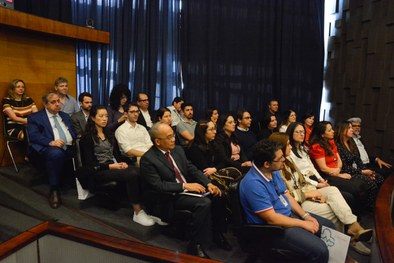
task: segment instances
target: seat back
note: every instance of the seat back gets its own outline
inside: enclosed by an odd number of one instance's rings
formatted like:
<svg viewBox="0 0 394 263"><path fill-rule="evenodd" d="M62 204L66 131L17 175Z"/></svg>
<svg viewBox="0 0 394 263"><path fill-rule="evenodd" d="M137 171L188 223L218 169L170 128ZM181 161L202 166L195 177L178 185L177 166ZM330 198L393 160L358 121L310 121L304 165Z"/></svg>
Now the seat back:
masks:
<svg viewBox="0 0 394 263"><path fill-rule="evenodd" d="M232 223L233 223L235 227L240 227L244 225L246 223L243 210L241 206L239 195L239 190L238 188L239 182L233 182L229 184L229 190L228 188L230 199L231 208L232 214Z"/></svg>
<svg viewBox="0 0 394 263"><path fill-rule="evenodd" d="M82 162L80 150L79 139L78 137L74 142L74 155L73 162L74 170L76 173L77 175L77 169L81 167L82 167ZM87 189L84 189L77 177L76 175L75 181L76 179L76 184L77 190L78 200L85 200L92 196L90 193L91 192Z"/></svg>

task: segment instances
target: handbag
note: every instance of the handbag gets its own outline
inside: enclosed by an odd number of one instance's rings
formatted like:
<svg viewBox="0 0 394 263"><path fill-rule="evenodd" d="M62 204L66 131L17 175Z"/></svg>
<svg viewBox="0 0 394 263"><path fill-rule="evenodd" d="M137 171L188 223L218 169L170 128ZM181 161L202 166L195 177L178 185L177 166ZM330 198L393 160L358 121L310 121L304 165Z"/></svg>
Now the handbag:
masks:
<svg viewBox="0 0 394 263"><path fill-rule="evenodd" d="M208 176L212 183L221 188L226 192L227 192L230 183L233 182L238 182L243 176L242 174L237 168L233 167L229 167L218 170L217 172L216 172Z"/></svg>

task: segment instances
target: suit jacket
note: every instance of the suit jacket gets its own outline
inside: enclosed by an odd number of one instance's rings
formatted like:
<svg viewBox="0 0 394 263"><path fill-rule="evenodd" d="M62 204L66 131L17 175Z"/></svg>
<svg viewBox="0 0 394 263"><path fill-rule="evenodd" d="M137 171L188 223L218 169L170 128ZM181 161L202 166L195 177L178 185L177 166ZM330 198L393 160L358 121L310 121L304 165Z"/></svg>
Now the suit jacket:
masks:
<svg viewBox="0 0 394 263"><path fill-rule="evenodd" d="M145 119L142 113L140 113L138 118L137 123L143 126L148 130L151 128L149 127L148 127ZM154 121L152 113L149 110L149 113L151 117L152 122Z"/></svg>
<svg viewBox="0 0 394 263"><path fill-rule="evenodd" d="M159 192L163 192L178 193L183 191L182 185L176 181L175 172L163 153L155 146L152 146L142 157L140 163L140 169L142 178L149 189ZM188 183L197 182L204 186L205 186L211 181L204 176L202 172L195 167L190 161L188 161L183 150L180 146L177 146L170 152L181 173L185 178Z"/></svg>
<svg viewBox="0 0 394 263"><path fill-rule="evenodd" d="M47 114L45 109L32 114L28 115L28 122L27 129L29 137L29 144L35 151L39 152L43 151L47 147L49 147L49 143L55 139L54 134ZM76 133L73 127L71 119L68 114L60 111L59 114L69 131L73 139L76 137Z"/></svg>
<svg viewBox="0 0 394 263"><path fill-rule="evenodd" d="M77 135L81 135L84 133L86 125L86 121L84 113L83 114L82 110L72 114L71 118L73 126L77 134Z"/></svg>

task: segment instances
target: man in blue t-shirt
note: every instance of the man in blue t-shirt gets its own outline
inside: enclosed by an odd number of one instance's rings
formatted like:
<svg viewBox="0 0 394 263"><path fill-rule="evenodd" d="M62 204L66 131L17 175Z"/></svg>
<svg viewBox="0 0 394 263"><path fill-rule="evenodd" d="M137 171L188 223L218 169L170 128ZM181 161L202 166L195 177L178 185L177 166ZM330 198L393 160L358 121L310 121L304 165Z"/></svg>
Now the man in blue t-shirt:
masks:
<svg viewBox="0 0 394 263"><path fill-rule="evenodd" d="M279 144L266 140L262 140L255 145L253 166L240 183L240 198L241 204L245 213L246 219L249 224L267 224L280 226L284 228L284 234L273 238L272 243L275 248L293 251L299 255L303 256L309 262L327 262L329 255L326 244L316 235L320 236L321 224L333 228L335 227L329 220L307 213L303 209L288 192L279 172L283 165L285 158Z"/></svg>

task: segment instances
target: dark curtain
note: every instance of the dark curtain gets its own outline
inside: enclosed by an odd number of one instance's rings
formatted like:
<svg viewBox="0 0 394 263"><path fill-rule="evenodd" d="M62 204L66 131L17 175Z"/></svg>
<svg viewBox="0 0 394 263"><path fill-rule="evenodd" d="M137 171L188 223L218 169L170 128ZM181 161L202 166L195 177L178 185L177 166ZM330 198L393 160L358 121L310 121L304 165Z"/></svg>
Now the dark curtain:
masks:
<svg viewBox="0 0 394 263"><path fill-rule="evenodd" d="M56 20L67 23L72 23L71 5L71 1L67 0L68 1L62 0L14 0L14 8L15 10L35 15L51 19Z"/></svg>
<svg viewBox="0 0 394 263"><path fill-rule="evenodd" d="M109 100L109 94L114 85L121 83L128 84L132 93L145 92L150 96L152 109L171 104L172 98L180 94L179 51L178 35L179 29L180 0L133 0L105 1L73 0L73 23L83 26L88 18L94 19L94 28L110 32L111 43L107 45L84 43L78 43L77 50L77 80L79 92L88 91L93 93L94 103L107 104Z"/></svg>
<svg viewBox="0 0 394 263"><path fill-rule="evenodd" d="M280 103L280 111L293 108L299 115L309 111L319 113L322 90L324 50L323 30L324 14L324 0L304 0L300 1L288 0L188 0L183 2L182 19L182 67L184 83L184 99L193 103L196 113L201 117L203 112L207 107L216 106L223 111L235 111L241 108L249 110L255 117L260 118L267 112L267 101L271 98L277 98Z"/></svg>

